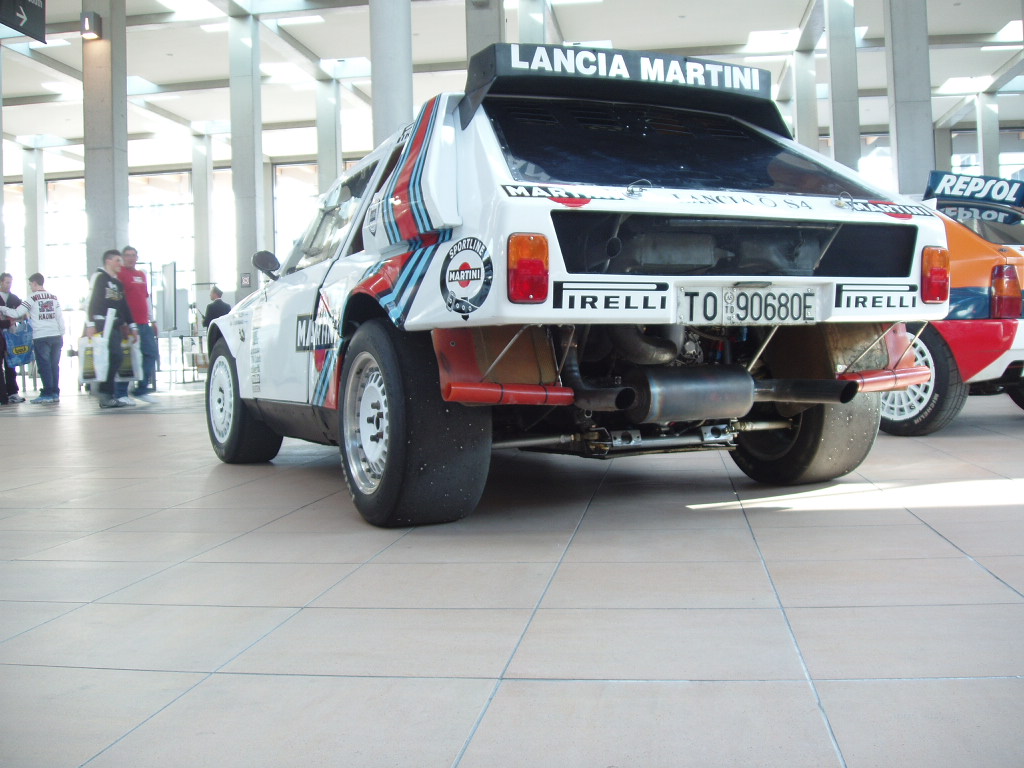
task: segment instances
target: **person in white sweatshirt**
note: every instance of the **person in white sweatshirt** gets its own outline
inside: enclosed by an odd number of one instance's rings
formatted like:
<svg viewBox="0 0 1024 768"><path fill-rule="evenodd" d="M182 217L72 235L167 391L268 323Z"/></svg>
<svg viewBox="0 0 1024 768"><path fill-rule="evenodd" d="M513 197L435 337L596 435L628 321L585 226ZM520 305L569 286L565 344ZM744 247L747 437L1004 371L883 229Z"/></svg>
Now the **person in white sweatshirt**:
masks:
<svg viewBox="0 0 1024 768"><path fill-rule="evenodd" d="M62 309L59 299L44 288L45 278L39 273L35 273L29 277L31 295L24 299L19 307L12 309L5 307L0 308L0 313L12 319L18 319L28 316L32 332L37 367L42 383L42 388L38 397L30 402L38 404L55 403L59 401L59 366L61 358L65 328Z"/></svg>

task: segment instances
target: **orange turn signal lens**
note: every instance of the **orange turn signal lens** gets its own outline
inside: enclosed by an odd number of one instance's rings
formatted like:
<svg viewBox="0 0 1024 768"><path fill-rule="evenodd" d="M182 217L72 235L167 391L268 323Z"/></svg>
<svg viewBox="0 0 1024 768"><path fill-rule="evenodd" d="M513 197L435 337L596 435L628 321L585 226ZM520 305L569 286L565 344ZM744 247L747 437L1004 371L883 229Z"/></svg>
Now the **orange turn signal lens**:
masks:
<svg viewBox="0 0 1024 768"><path fill-rule="evenodd" d="M991 318L996 319L1007 319L1020 318L1024 310L1021 285L1016 267L1012 265L998 265L993 268L992 281L992 287Z"/></svg>
<svg viewBox="0 0 1024 768"><path fill-rule="evenodd" d="M511 302L522 304L539 304L547 300L549 291L549 255L547 238L543 235L531 233L517 233L509 236L507 252L508 284L508 297Z"/></svg>
<svg viewBox="0 0 1024 768"><path fill-rule="evenodd" d="M922 283L921 287L922 301L926 303L942 303L948 301L950 293L949 251L938 247L927 247L923 249L922 266Z"/></svg>

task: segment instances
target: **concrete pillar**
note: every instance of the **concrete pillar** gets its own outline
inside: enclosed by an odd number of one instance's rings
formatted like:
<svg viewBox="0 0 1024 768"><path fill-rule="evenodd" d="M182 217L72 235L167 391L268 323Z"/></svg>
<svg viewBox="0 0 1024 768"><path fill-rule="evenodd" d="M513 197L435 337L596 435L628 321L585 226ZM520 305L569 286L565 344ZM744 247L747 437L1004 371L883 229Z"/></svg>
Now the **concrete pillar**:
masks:
<svg viewBox="0 0 1024 768"><path fill-rule="evenodd" d="M341 104L341 89L339 81L333 77L316 82L316 91L317 163L318 167L318 186L320 194L326 192L332 183L340 174L343 166Z"/></svg>
<svg viewBox="0 0 1024 768"><path fill-rule="evenodd" d="M518 12L519 26L519 42L526 43L543 44L547 42L546 30L547 0L520 0Z"/></svg>
<svg viewBox="0 0 1024 768"><path fill-rule="evenodd" d="M413 111L412 76L413 72L411 48L412 38L410 0L369 0L373 95L372 108L374 145L379 143L412 121Z"/></svg>
<svg viewBox="0 0 1024 768"><path fill-rule="evenodd" d="M806 52L796 51L793 55L791 74L793 78L793 127L796 140L803 145L817 152L819 148L819 135L815 59L813 51Z"/></svg>
<svg viewBox="0 0 1024 768"><path fill-rule="evenodd" d="M265 247L271 250L275 250L275 222L274 199L275 176L273 163L268 160L262 166L264 189L268 191L264 197L264 206L263 217L264 227L262 235L262 241L267 244ZM251 267L251 258L249 263Z"/></svg>
<svg viewBox="0 0 1024 768"><path fill-rule="evenodd" d="M191 180L193 203L194 252L195 280L197 284L211 283L212 221L213 181L212 138L208 135L192 135L192 157Z"/></svg>
<svg viewBox="0 0 1024 768"><path fill-rule="evenodd" d="M466 0L466 11L467 59L489 45L505 41L505 17L502 0Z"/></svg>
<svg viewBox="0 0 1024 768"><path fill-rule="evenodd" d="M3 223L4 197L2 186L0 188L0 272L7 271L6 248L6 241ZM3 135L2 107L3 79L3 67L2 62L3 58L0 54L0 136ZM4 177L3 168L3 154L0 150L0 186Z"/></svg>
<svg viewBox="0 0 1024 768"><path fill-rule="evenodd" d="M851 0L824 0L825 21L828 55L830 119L833 159L856 170L861 155L860 126L854 8Z"/></svg>
<svg viewBox="0 0 1024 768"><path fill-rule="evenodd" d="M44 165L44 151L36 148L25 148L23 152L23 179L25 214L25 260L24 265L25 273L22 278L39 271L44 263L43 253L45 249L45 217L47 193Z"/></svg>
<svg viewBox="0 0 1024 768"><path fill-rule="evenodd" d="M229 18L230 98L232 161L232 186L235 203L236 229L236 252L235 256L238 278L235 288L236 301L253 292L257 285L251 264L252 254L264 248L264 200L265 196L262 149L261 94L259 22L254 16L243 14Z"/></svg>
<svg viewBox="0 0 1024 768"><path fill-rule="evenodd" d="M952 167L952 156L953 152L952 129L948 128L934 129L935 159L935 170L951 171Z"/></svg>
<svg viewBox="0 0 1024 768"><path fill-rule="evenodd" d="M926 0L883 0L883 9L889 88L889 124L898 191L905 194L921 194L925 188L930 171L935 168L935 152L932 114Z"/></svg>
<svg viewBox="0 0 1024 768"><path fill-rule="evenodd" d="M979 93L976 102L976 114L978 151L982 175L995 176L1000 176L1000 157L999 113L996 93Z"/></svg>
<svg viewBox="0 0 1024 768"><path fill-rule="evenodd" d="M127 139L127 85L125 4L123 0L84 0L81 9L98 13L102 21L102 39L82 41L84 113L84 179L88 232L86 242L86 274L102 266L102 252L128 243L129 221Z"/></svg>

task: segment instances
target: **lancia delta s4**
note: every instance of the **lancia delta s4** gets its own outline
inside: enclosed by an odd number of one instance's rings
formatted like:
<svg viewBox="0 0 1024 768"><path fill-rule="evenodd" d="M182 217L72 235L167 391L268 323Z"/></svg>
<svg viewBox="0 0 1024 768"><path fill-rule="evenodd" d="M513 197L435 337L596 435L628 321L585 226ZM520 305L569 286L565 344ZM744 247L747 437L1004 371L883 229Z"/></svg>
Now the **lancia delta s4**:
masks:
<svg viewBox="0 0 1024 768"><path fill-rule="evenodd" d="M253 262L268 280L211 327L206 409L213 450L227 463L273 460L285 436L339 446L345 478L359 513L374 526L405 526L458 520L475 509L485 486L492 449L517 449L604 459L627 455L708 450L727 451L742 471L759 482L784 485L827 481L855 470L869 453L880 424L879 394L927 381L929 369L917 365L903 323L944 318L948 310L949 279L945 229L933 209L876 189L849 170L794 143L770 93L769 72L743 66L653 53L500 43L472 57L464 93L442 93L424 104L415 122L367 155L322 197L317 215L283 263L266 250Z"/></svg>

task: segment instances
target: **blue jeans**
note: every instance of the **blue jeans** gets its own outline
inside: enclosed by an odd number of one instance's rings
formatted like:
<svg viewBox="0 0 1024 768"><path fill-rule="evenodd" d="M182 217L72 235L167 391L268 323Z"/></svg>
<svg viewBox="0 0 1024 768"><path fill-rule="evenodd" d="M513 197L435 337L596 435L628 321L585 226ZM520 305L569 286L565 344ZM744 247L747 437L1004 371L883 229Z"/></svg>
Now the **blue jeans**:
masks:
<svg viewBox="0 0 1024 768"><path fill-rule="evenodd" d="M132 394L139 395L150 393L156 391L156 370L159 357L159 350L156 336L150 324L139 324L138 330L140 349L142 355L143 379L135 382L135 387Z"/></svg>
<svg viewBox="0 0 1024 768"><path fill-rule="evenodd" d="M50 336L33 339L33 344L37 367L42 383L42 388L40 392L41 396L59 396L59 369L63 344L63 336Z"/></svg>

